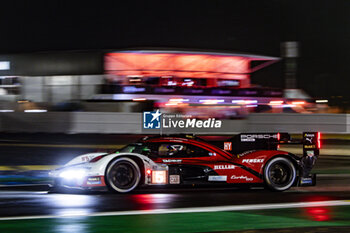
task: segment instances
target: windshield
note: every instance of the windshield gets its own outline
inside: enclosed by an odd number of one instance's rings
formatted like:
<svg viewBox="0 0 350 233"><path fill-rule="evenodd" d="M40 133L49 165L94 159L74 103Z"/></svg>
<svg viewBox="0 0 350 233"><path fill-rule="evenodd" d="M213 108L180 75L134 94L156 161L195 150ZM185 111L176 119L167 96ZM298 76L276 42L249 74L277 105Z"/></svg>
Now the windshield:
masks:
<svg viewBox="0 0 350 233"><path fill-rule="evenodd" d="M149 150L146 145L145 145L142 143L133 143L135 144L130 144L117 151L117 153L135 153L142 154L146 155Z"/></svg>

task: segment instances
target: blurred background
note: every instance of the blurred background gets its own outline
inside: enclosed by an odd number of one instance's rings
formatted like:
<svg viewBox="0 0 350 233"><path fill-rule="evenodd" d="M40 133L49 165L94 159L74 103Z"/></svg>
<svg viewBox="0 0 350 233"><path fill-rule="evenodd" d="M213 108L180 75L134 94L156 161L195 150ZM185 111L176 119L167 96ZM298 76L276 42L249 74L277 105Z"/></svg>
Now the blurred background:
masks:
<svg viewBox="0 0 350 233"><path fill-rule="evenodd" d="M350 2L345 0L329 1L273 0L225 1L119 2L54 1L3 1L0 10L0 189L0 217L33 214L56 214L60 211L81 211L116 210L102 203L116 203L113 208L127 210L203 206L211 199L210 205L264 204L278 201L283 202L349 199L350 155L350 78L350 43ZM161 191L120 196L96 196L81 195L81 203L65 203L66 197L53 194L43 201L36 192L16 194L15 201L7 204L9 188L27 185L48 184L48 171L64 164L79 154L98 151L114 151L148 134L142 128L142 112L158 109L163 113L181 113L204 119L211 117L225 121L231 128L221 131L192 132L210 141L224 140L242 132L287 132L300 139L302 131L322 132L322 150L314 171L319 174L318 185L307 190L296 188L282 195L260 192L202 191L203 198L197 201L198 194L179 190L172 194ZM274 212L267 210L251 213L253 217L241 216L243 223L251 222L258 216L271 216L275 218L262 218L258 228L280 228L279 222L285 222L285 227L294 227L295 221L302 226L320 226L314 222L327 222L327 226L349 226L348 208L342 209L306 209L299 212L294 210ZM65 229L57 228L57 232L89 230L75 222ZM279 148L300 155L303 149L293 144ZM252 224L235 228L237 230L252 229ZM199 219L198 225L209 226L205 220ZM54 226L66 225L68 221L63 220ZM160 231L177 232L164 227ZM282 213L286 215L284 219L276 219ZM32 206L22 205L29 199ZM221 197L218 204L213 195ZM15 203L25 207L20 209ZM178 232L188 232L181 228ZM210 230L234 228L216 228Z"/></svg>
<svg viewBox="0 0 350 233"><path fill-rule="evenodd" d="M139 112L144 108L166 108L168 112L175 110L224 118L246 117L250 112L281 113L347 113L350 98L346 87L350 84L348 78L347 54L349 30L347 26L346 1L332 3L328 1L311 2L293 1L254 1L231 3L220 1L208 3L172 4L168 7L142 3L138 8L116 3L92 5L88 4L55 2L48 3L6 3L1 11L3 35L0 46L0 93L2 112L22 112L26 110L59 111ZM217 108L221 111L208 111L208 106Z"/></svg>

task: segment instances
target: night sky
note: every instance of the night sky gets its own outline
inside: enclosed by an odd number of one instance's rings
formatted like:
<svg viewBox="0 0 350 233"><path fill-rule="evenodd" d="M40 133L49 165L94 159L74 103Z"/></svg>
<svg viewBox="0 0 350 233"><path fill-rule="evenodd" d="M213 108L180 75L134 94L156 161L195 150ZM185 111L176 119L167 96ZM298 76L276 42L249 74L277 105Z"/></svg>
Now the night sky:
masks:
<svg viewBox="0 0 350 233"><path fill-rule="evenodd" d="M244 52L274 56L280 56L280 45L281 41L296 40L300 42L300 57L298 61L298 87L303 89L313 96L320 97L343 96L343 99L350 99L350 66L347 64L350 60L350 1L276 0L194 1L147 1L141 2L123 1L114 1L110 3L99 1L88 2L84 1L11 1L3 1L0 10L0 53L14 53L61 50L97 50L139 47L162 47L208 49ZM266 86L283 87L283 62L280 62L253 74L252 79L254 83Z"/></svg>

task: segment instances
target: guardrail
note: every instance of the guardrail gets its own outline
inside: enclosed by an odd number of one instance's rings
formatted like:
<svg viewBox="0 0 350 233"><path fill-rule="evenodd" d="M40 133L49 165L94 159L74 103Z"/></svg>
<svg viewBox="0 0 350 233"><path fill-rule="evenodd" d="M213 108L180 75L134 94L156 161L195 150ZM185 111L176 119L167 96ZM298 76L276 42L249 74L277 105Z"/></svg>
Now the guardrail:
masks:
<svg viewBox="0 0 350 233"><path fill-rule="evenodd" d="M65 133L69 134L76 133L90 133L113 134L146 134L142 129L142 113L136 113L98 112L57 112L35 113L10 112L10 113L0 113L0 132L7 132L46 133ZM294 133L300 133L304 131L320 131L326 133L330 133L343 134L350 133L350 115L346 114L251 114L247 119L235 120L222 120L225 127L225 131L219 132L214 132L209 129L200 131L197 134L229 134L243 132L274 132L276 131ZM188 133L192 131L183 129L174 131L174 133Z"/></svg>

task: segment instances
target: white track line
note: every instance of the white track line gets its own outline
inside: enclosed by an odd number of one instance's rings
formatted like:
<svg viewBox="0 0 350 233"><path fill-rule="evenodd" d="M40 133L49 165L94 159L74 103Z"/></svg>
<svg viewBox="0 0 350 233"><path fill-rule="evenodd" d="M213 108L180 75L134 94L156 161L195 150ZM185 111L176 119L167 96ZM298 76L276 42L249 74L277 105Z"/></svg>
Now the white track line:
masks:
<svg viewBox="0 0 350 233"><path fill-rule="evenodd" d="M0 217L0 221L7 220L17 220L40 219L56 218L75 217L87 217L110 216L135 215L161 214L189 213L211 212L228 211L243 211L252 210L275 209L298 208L314 207L323 206L346 206L350 205L350 200L339 200L337 201L330 201L308 202L285 203L271 204L264 204L242 205L219 206L209 207L181 208L165 209L144 210L122 211L108 212L86 213L82 213L62 215L48 215L26 216L4 217Z"/></svg>

